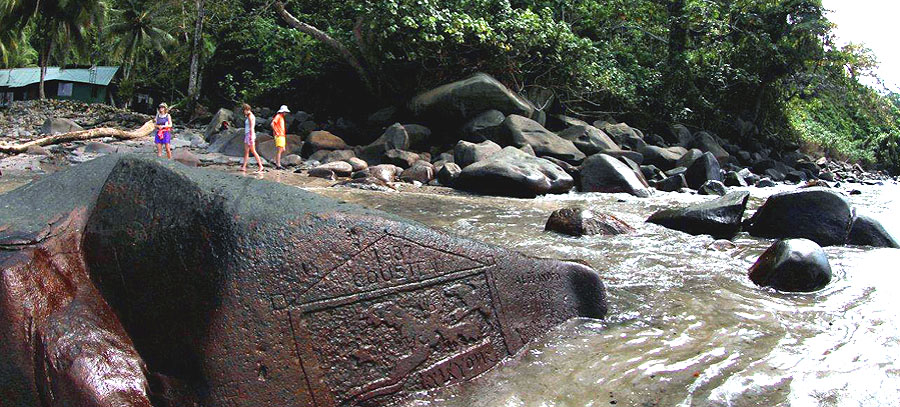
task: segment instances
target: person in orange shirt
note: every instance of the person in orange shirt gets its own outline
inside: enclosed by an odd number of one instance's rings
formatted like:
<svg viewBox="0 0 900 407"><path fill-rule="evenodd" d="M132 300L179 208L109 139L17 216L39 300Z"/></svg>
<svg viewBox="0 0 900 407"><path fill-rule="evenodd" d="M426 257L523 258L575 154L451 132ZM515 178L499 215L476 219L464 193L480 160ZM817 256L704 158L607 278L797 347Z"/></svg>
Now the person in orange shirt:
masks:
<svg viewBox="0 0 900 407"><path fill-rule="evenodd" d="M291 112L286 105L282 105L274 117L271 124L273 132L276 149L277 149L276 154L275 165L277 169L282 169L281 162L281 157L286 147L286 132L284 115Z"/></svg>

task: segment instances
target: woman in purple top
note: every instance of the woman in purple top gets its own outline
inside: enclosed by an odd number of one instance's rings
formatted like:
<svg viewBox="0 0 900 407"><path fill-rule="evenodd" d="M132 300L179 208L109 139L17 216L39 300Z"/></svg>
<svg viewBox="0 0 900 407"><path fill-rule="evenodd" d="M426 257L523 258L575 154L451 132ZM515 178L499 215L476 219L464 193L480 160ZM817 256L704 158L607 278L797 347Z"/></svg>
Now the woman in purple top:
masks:
<svg viewBox="0 0 900 407"><path fill-rule="evenodd" d="M165 147L167 158L171 159L172 155L170 146L171 138L172 120L166 103L161 103L158 108L158 111L155 117L156 131L155 141L158 153L158 157L162 157L162 148Z"/></svg>

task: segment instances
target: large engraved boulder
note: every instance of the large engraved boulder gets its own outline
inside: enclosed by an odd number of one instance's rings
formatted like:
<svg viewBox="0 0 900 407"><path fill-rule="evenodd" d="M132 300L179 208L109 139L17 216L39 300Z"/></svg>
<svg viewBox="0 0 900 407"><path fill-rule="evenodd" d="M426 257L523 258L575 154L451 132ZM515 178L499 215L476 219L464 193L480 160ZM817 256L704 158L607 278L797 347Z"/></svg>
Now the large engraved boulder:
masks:
<svg viewBox="0 0 900 407"><path fill-rule="evenodd" d="M605 289L594 271L580 264L533 258L497 247L444 234L391 215L338 202L280 184L188 168L178 164L130 156L109 156L46 178L0 197L0 262L0 387L1 405L150 406L148 393L157 405L252 406L373 406L397 402L413 392L466 381L484 372L563 321L575 317L602 318L606 311Z"/></svg>

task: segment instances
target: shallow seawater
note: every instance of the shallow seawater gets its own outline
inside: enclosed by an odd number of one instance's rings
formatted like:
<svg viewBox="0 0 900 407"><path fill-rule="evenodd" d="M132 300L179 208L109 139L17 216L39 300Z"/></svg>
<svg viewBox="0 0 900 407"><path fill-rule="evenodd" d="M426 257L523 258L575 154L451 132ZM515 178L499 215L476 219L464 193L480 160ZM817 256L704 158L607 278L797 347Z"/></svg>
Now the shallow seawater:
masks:
<svg viewBox="0 0 900 407"><path fill-rule="evenodd" d="M407 405L448 407L477 406L504 407L527 406L889 406L900 405L900 250L850 247L826 247L835 275L828 288L813 294L785 294L756 287L746 276L747 270L772 241L741 235L735 241L737 247L723 252L708 248L714 240L707 236L692 236L642 222L656 210L710 198L680 194L660 194L644 200L624 195L574 194L527 200L471 196L365 192L336 188L313 188L317 193L394 213L452 233L543 257L586 260L599 272L608 289L611 310L606 321L573 320L527 348L522 354L465 386L419 394ZM570 238L542 231L544 223L552 210L575 204L614 215L638 228L637 234L609 237ZM859 211L877 216L896 236L900 236L900 218L893 211L900 209L900 186L895 184L872 187L855 187L864 193L850 198ZM754 211L773 190L752 189L750 209Z"/></svg>

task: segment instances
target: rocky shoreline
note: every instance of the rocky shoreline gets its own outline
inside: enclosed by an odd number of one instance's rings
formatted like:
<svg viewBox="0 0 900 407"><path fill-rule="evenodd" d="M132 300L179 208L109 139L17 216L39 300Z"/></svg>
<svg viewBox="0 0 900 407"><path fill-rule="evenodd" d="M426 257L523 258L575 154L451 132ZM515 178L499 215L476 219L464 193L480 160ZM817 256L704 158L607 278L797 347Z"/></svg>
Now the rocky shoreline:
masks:
<svg viewBox="0 0 900 407"><path fill-rule="evenodd" d="M643 198L656 191L725 195L730 187L756 186L767 187L780 183L840 187L856 183L875 184L896 179L879 172L869 172L858 165L805 155L796 146L788 151L777 151L745 136L741 145L705 131L693 132L683 125L672 125L668 135L647 134L626 124L603 120L589 122L561 115L550 115L488 76L481 74L428 91L412 99L406 106L383 109L371 115L364 126L342 119L320 123L304 111L287 115L288 142L283 163L291 171L367 189L397 190L397 183L448 187L483 194L526 198L572 191L612 193L625 192ZM11 143L30 140L40 135L104 126L126 129L138 126L149 117L106 106L57 101L16 102L0 113L0 142ZM231 166L239 164L243 153L242 116L231 110L219 109L205 126L186 126L176 121L172 145L176 160L190 166ZM151 152L152 140L124 141L101 139L94 141L33 148L21 156L0 156L0 170L9 173L39 172L73 163L80 163L107 153ZM257 110L257 148L271 172L276 148L267 126L274 112L265 107Z"/></svg>

